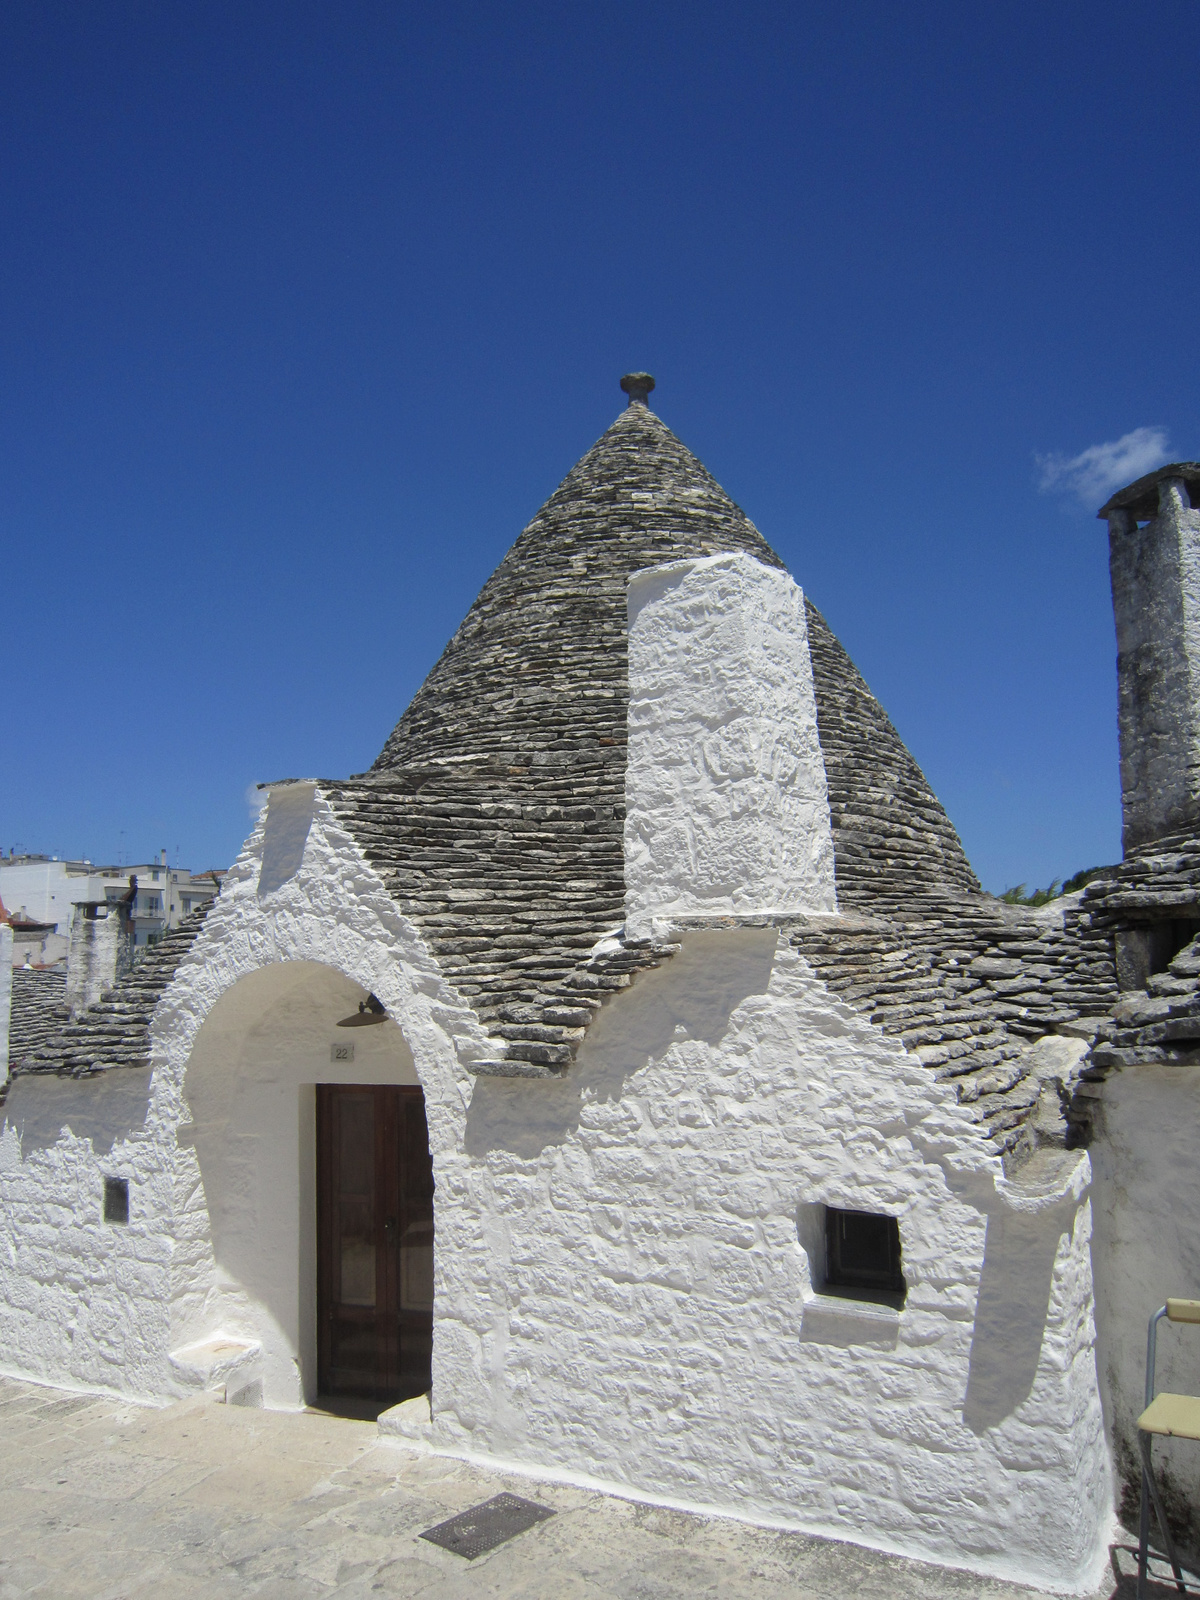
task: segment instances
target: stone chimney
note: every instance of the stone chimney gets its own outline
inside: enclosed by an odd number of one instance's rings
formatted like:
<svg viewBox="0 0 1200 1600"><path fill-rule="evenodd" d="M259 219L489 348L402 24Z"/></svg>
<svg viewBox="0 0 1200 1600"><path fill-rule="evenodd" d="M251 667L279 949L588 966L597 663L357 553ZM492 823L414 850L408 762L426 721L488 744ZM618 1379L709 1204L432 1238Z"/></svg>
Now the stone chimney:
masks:
<svg viewBox="0 0 1200 1600"><path fill-rule="evenodd" d="M73 1017L100 999L132 963L133 921L121 903L83 902L75 905L68 951L66 997L69 1013Z"/></svg>
<svg viewBox="0 0 1200 1600"><path fill-rule="evenodd" d="M741 551L644 568L630 575L627 592L629 701L624 834L627 937L657 938L656 926L689 916L727 918L837 912L834 854L826 775L819 735L804 596L790 575Z"/></svg>
<svg viewBox="0 0 1200 1600"><path fill-rule="evenodd" d="M1118 707L1124 853L1170 834L1200 831L1200 508L1200 463L1186 462L1162 467L1114 495L1099 513L1109 525L1110 569L1118 652Z"/></svg>

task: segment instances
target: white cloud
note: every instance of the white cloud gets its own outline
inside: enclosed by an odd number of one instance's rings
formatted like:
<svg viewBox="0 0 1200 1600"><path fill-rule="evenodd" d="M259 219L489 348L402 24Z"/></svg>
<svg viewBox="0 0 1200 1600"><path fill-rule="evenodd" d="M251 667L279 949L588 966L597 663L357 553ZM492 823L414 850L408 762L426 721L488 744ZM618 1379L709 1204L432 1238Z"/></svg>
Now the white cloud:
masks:
<svg viewBox="0 0 1200 1600"><path fill-rule="evenodd" d="M252 783L247 786L245 793L245 799L251 819L256 822L267 802L267 791L259 789L257 783Z"/></svg>
<svg viewBox="0 0 1200 1600"><path fill-rule="evenodd" d="M1123 487L1167 461L1170 455L1166 430L1160 427L1141 427L1114 441L1092 446L1070 458L1058 453L1035 457L1041 472L1039 487L1042 492L1074 493L1088 508L1095 509L1115 490Z"/></svg>

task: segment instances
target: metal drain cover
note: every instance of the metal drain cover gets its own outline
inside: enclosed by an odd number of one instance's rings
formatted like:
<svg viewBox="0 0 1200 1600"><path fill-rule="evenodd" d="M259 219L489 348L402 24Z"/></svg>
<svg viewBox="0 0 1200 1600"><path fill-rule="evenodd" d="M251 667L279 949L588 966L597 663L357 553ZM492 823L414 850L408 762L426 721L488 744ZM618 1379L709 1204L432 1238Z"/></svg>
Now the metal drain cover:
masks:
<svg viewBox="0 0 1200 1600"><path fill-rule="evenodd" d="M489 1500L421 1533L420 1537L468 1559L472 1560L556 1513L551 1509L510 1493L502 1493Z"/></svg>

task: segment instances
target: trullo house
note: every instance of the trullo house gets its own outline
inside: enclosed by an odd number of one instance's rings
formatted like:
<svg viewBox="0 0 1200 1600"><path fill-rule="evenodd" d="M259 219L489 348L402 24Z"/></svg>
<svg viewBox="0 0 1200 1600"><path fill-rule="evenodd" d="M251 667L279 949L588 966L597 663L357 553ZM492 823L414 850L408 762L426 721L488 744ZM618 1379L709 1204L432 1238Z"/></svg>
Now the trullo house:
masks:
<svg viewBox="0 0 1200 1600"><path fill-rule="evenodd" d="M1103 1559L1113 1504L1110 1374L1097 1354L1091 1219L1096 1108L1122 1063L1085 1061L1098 1021L1118 1000L1113 908L1077 895L1035 913L983 894L941 804L834 635L759 532L647 405L652 379L630 375L627 407L518 537L366 773L269 784L265 810L215 900L47 1035L14 1027L0 1166L0 1360L9 1372L161 1402L201 1388L237 1404L367 1406L401 1440L678 1505L718 1510L1061 1587L1087 1588Z"/></svg>

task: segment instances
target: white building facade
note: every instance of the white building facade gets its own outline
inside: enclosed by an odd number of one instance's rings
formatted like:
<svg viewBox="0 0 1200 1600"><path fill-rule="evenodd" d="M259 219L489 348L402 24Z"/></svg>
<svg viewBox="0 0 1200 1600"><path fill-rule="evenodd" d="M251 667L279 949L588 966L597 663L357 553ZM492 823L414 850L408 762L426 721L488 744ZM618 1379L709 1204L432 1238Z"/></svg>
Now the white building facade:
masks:
<svg viewBox="0 0 1200 1600"><path fill-rule="evenodd" d="M61 860L42 856L0 857L0 901L10 916L23 917L54 929L50 941L43 941L32 964L49 964L64 957L76 906L83 904L120 900L128 892L130 877L136 876L138 884L134 909L136 943L141 946L157 943L168 930L177 927L184 917L216 897L220 887L221 872L192 873L189 869L168 867L164 849L158 861L128 867L98 866L85 860Z"/></svg>

